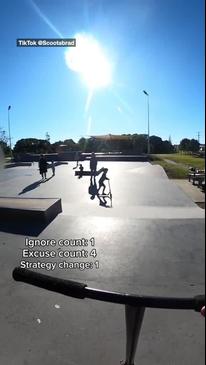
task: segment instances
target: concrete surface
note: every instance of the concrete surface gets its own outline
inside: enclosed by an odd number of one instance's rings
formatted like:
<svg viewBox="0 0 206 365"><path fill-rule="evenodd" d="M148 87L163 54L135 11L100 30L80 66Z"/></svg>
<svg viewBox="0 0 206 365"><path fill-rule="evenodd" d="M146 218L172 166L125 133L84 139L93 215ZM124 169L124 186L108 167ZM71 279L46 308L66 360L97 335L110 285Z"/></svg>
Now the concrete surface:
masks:
<svg viewBox="0 0 206 365"><path fill-rule="evenodd" d="M173 182L169 181L160 166L152 166L148 163L132 162L101 162L98 167L108 167L113 200L113 208L99 206L98 199L91 200L88 191L90 177L78 178L74 176L74 163L56 168L56 175L47 182L32 188L32 184L40 178L36 167L7 169L5 174L0 175L0 194L4 196L17 196L23 191L22 197L58 197L62 199L63 211L51 224L45 227L40 234L33 234L35 222L24 227L26 234L17 232L17 227L10 227L10 231L1 225L0 242L0 263L1 267L0 286L1 290L0 313L0 340L1 346L0 363L6 365L34 365L38 364L51 365L115 365L125 358L125 338L124 307L122 306L88 300L77 300L13 281L11 274L14 267L19 266L22 259L22 251L25 247L25 239L53 239L57 244L54 248L49 246L49 251L54 250L58 257L51 259L39 259L39 261L56 263L56 267L53 271L39 270L40 272L63 278L86 282L90 287L141 294L189 297L204 292L204 212L184 193ZM145 315L135 364L148 365L182 364L189 365L204 365L204 321L199 314L191 311L157 310L147 309ZM76 249L73 247L59 246L59 239L95 239L95 246L90 245L88 250L95 247L98 256L87 258L95 266L91 270L62 269L57 266L63 261L74 263L74 259L62 259L58 253ZM31 258L29 262L34 263L37 259ZM99 269L94 264L99 261ZM75 259L76 263L85 260ZM35 247L36 252L43 249ZM84 162L84 169L89 166Z"/></svg>

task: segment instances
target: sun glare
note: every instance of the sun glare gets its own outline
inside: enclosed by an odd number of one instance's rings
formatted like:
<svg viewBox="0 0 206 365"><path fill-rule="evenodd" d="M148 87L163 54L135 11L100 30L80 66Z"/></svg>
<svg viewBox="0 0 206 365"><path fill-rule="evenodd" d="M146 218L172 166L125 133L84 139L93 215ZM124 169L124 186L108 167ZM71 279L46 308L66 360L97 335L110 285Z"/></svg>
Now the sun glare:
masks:
<svg viewBox="0 0 206 365"><path fill-rule="evenodd" d="M98 42L91 36L83 34L78 34L75 36L76 40L76 47L72 47L67 49L65 54L65 58L67 66L72 70L79 73L89 89L92 90L108 86L111 82L111 66L106 56L100 46Z"/></svg>

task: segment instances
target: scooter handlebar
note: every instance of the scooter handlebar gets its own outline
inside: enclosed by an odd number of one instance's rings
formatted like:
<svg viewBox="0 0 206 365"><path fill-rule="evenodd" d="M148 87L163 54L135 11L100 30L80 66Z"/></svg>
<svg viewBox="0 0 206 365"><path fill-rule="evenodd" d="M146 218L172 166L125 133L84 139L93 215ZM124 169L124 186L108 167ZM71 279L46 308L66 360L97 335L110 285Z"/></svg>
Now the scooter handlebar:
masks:
<svg viewBox="0 0 206 365"><path fill-rule="evenodd" d="M87 287L87 284L81 283L74 281L62 279L35 272L18 267L13 270L13 276L14 280L23 282L45 289L65 295L80 299L88 298L98 300L114 303L143 307L175 309L191 309L200 312L205 303L205 295L200 295L190 298L180 298L154 297L133 295L114 292L104 291L97 289Z"/></svg>
<svg viewBox="0 0 206 365"><path fill-rule="evenodd" d="M23 282L46 289L52 291L62 294L80 299L84 299L85 297L85 287L88 285L81 283L49 276L44 274L37 273L26 269L23 269L19 267L18 267L13 270L13 276L14 280Z"/></svg>

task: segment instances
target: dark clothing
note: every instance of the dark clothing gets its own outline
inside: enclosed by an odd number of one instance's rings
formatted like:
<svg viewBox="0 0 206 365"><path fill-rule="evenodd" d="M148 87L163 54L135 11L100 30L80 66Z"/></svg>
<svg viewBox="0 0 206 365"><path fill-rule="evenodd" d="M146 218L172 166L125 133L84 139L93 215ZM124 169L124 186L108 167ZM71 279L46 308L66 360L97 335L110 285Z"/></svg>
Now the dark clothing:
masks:
<svg viewBox="0 0 206 365"><path fill-rule="evenodd" d="M90 168L91 172L94 172L92 173L96 172L97 166L97 161L96 156L91 156L90 163Z"/></svg>
<svg viewBox="0 0 206 365"><path fill-rule="evenodd" d="M188 169L192 172L196 172L196 168L195 167L191 167Z"/></svg>
<svg viewBox="0 0 206 365"><path fill-rule="evenodd" d="M47 172L47 162L45 158L43 157L41 157L39 161L39 170L41 175L46 174Z"/></svg>
<svg viewBox="0 0 206 365"><path fill-rule="evenodd" d="M83 174L84 166L83 168L82 164L80 164L79 169L80 173L79 174L79 179L82 178Z"/></svg>
<svg viewBox="0 0 206 365"><path fill-rule="evenodd" d="M53 175L54 177L55 173L55 166L54 162L52 162L51 167Z"/></svg>
<svg viewBox="0 0 206 365"><path fill-rule="evenodd" d="M76 152L75 156L76 166L72 168L75 169L79 166L79 162L81 154L80 152Z"/></svg>
<svg viewBox="0 0 206 365"><path fill-rule="evenodd" d="M98 193L97 184L96 186L96 182L95 179L93 183L91 179L90 185L88 191L90 195L95 197Z"/></svg>

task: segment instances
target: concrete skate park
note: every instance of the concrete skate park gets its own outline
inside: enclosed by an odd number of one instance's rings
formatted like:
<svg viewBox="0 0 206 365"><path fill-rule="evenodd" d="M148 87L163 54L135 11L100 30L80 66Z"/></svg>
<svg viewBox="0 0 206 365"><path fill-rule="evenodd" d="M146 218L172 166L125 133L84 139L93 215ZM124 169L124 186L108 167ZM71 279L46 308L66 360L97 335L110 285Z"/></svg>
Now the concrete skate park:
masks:
<svg viewBox="0 0 206 365"><path fill-rule="evenodd" d="M127 162L99 161L97 169L107 168L112 196L112 200L108 197L106 206L101 206L97 198L92 200L89 194L90 176L84 176L80 179L75 174L75 161L57 166L55 176L48 170L48 180L42 183L37 164L1 170L0 185L1 209L8 204L12 209L12 198L16 203L16 211L8 213L7 219L0 222L1 276L0 280L1 296L0 307L1 325L0 338L1 344L0 363L6 365L66 364L75 365L111 365L118 364L125 358L125 339L124 306L89 300L79 300L13 281L12 272L23 261L49 261L58 263L54 270L38 269L37 271L55 277L76 280L95 288L146 295L189 297L204 293L204 210L198 207L173 181L169 180L161 167L145 162ZM144 365L183 364L191 365L204 363L204 321L201 316L193 311L146 309L143 325L136 355L136 363ZM26 237L35 240L45 240L94 239L97 256L87 260L100 263L87 270L60 268L58 264L62 261L73 261L67 258L43 259L26 259L22 257ZM54 203L61 198L61 206L53 217L43 222L29 215L27 211L35 201L38 207L38 199L44 201L45 197ZM24 200L24 214L18 220L18 199ZM48 250L64 251L69 250L67 246L57 247ZM85 170L89 170L89 161L82 162ZM110 187L105 183L107 191ZM41 250L41 246L34 249Z"/></svg>

